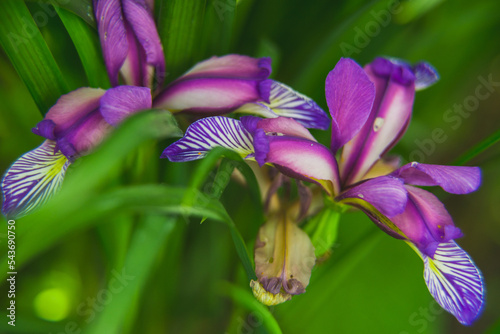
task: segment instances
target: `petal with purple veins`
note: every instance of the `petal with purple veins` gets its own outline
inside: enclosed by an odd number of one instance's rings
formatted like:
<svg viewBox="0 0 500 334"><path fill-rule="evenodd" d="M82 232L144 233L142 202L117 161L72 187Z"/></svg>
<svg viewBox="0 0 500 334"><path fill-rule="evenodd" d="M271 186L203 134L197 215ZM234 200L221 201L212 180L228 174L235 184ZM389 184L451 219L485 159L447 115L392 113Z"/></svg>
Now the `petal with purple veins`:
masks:
<svg viewBox="0 0 500 334"><path fill-rule="evenodd" d="M65 175L66 170L70 163L67 159L61 152L56 150L54 141L46 140L42 145L20 157L7 171L2 180L2 188L3 198L2 213L8 217L17 218L30 213L44 204L60 189Z"/></svg>
<svg viewBox="0 0 500 334"><path fill-rule="evenodd" d="M413 245L409 244L421 257L424 262L424 278L429 291L436 301L447 311L454 315L461 324L469 326L476 320L481 313L484 307L484 297L485 289L482 275L468 254L464 251L453 241L439 244L433 257L431 257L421 254Z"/></svg>
<svg viewBox="0 0 500 334"><path fill-rule="evenodd" d="M332 117L332 138L331 148L334 153L346 143L353 138L366 122L371 110L375 96L375 90L374 86L362 68L351 59L341 58L334 68L327 76L325 87L326 98L329 110Z"/></svg>
<svg viewBox="0 0 500 334"><path fill-rule="evenodd" d="M416 78L415 81L415 90L422 90L436 83L439 79L439 75L436 70L433 66L426 62L420 62L416 64L412 68Z"/></svg>
<svg viewBox="0 0 500 334"><path fill-rule="evenodd" d="M244 157L254 153L253 138L251 134L244 128L240 121L225 117L217 116L215 117L207 117L195 122L189 126L183 138L168 146L162 153L161 158L167 158L171 161L178 162L190 161L203 158L207 155L210 150L216 147L223 147L234 151Z"/></svg>

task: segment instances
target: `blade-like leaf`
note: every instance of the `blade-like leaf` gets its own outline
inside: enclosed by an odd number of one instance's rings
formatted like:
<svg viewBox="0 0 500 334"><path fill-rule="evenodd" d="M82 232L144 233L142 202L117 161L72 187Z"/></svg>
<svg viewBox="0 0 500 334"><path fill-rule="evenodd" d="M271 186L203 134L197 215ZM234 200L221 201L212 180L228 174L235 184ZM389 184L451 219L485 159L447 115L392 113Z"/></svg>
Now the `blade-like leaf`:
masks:
<svg viewBox="0 0 500 334"><path fill-rule="evenodd" d="M278 334L282 333L282 332L278 323L268 308L255 299L248 289L243 289L226 282L222 282L220 286L220 293L229 296L234 301L238 304L254 314L258 316L259 319L262 319L264 327L272 334Z"/></svg>
<svg viewBox="0 0 500 334"><path fill-rule="evenodd" d="M99 42L97 35L96 30L92 28L79 17L77 15L62 8L55 6L56 11L64 25L74 44L79 56L91 87L109 88L110 84L105 67Z"/></svg>
<svg viewBox="0 0 500 334"><path fill-rule="evenodd" d="M158 17L157 28L163 45L170 78L174 78L194 64L193 60L201 60L194 57L200 42L202 30L202 26L205 10L206 0L189 1L181 0L161 0L157 6Z"/></svg>
<svg viewBox="0 0 500 334"><path fill-rule="evenodd" d="M500 129L493 134L476 145L471 149L464 154L458 159L451 165L460 165L458 166L464 165L490 147L494 145L500 141Z"/></svg>
<svg viewBox="0 0 500 334"><path fill-rule="evenodd" d="M175 218L158 215L151 215L146 217L134 234L122 271L126 274L129 279L126 286L118 293L114 294L110 303L106 305L96 320L86 329L86 333L92 334L107 333L111 334L116 333L122 333L123 329L122 326L131 310L137 309L137 302L143 292L149 277L150 277L155 266L155 262L164 244L169 238L174 228L175 222ZM111 287L111 281L117 278L111 277L109 285Z"/></svg>
<svg viewBox="0 0 500 334"><path fill-rule="evenodd" d="M25 0L27 1L40 3L45 4L51 4L58 7L63 8L67 10L72 12L80 17L87 23L91 26L95 28L95 17L94 19L92 0L32 0Z"/></svg>
<svg viewBox="0 0 500 334"><path fill-rule="evenodd" d="M68 92L68 89L60 70L28 9L23 1L15 0L1 0L0 6L0 43L11 61L16 70L30 92L42 115L44 115L60 96Z"/></svg>
<svg viewBox="0 0 500 334"><path fill-rule="evenodd" d="M315 248L315 253L316 257L320 257L326 254L335 243L337 239L339 223L341 214L339 211L326 207L312 218L304 227L304 231L309 234L311 241Z"/></svg>

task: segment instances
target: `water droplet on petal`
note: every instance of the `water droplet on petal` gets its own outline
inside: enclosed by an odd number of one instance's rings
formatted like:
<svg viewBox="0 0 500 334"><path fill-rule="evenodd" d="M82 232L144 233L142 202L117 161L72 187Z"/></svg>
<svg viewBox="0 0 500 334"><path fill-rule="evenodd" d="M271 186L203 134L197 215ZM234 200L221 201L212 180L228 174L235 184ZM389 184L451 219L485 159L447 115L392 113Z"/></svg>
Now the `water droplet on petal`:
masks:
<svg viewBox="0 0 500 334"><path fill-rule="evenodd" d="M360 198L364 198L364 195L360 194L358 194L359 199Z"/></svg>
<svg viewBox="0 0 500 334"><path fill-rule="evenodd" d="M384 118L380 117L377 117L374 122L373 126L373 130L374 132L378 132L382 127L384 123Z"/></svg>

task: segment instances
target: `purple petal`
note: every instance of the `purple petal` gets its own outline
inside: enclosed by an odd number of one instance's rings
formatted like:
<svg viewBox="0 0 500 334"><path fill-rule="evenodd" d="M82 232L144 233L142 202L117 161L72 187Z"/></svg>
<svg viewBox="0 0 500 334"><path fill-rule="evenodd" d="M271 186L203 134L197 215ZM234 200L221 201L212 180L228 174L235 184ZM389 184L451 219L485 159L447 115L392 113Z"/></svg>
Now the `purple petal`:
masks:
<svg viewBox="0 0 500 334"><path fill-rule="evenodd" d="M100 111L105 120L111 125L116 126L127 117L136 112L151 108L152 102L151 92L149 88L144 87L126 86L119 86L110 89L102 96L100 103Z"/></svg>
<svg viewBox="0 0 500 334"><path fill-rule="evenodd" d="M53 107L48 112L45 117L45 120L52 120L56 125L54 131L55 137L59 137L98 108L100 103L100 99L104 94L106 90L91 88L80 88L76 90L61 96Z"/></svg>
<svg viewBox="0 0 500 334"><path fill-rule="evenodd" d="M352 60L341 58L333 70L328 74L325 87L327 103L332 117L332 140L331 148L334 153L352 138L362 127L369 115L375 95L375 89L373 84L360 66Z"/></svg>
<svg viewBox="0 0 500 334"><path fill-rule="evenodd" d="M231 54L220 57L213 57L201 62L197 64L182 76L179 80L195 78L236 78L246 80L266 80L271 73L271 59L267 57L261 58L254 58L242 55Z"/></svg>
<svg viewBox="0 0 500 334"><path fill-rule="evenodd" d="M295 91L291 88L279 82L271 80L267 80L271 82L269 102L267 105L276 115L286 117L293 118L307 128L315 128L324 130L328 129L331 121L325 112L310 98Z"/></svg>
<svg viewBox="0 0 500 334"><path fill-rule="evenodd" d="M163 108L175 112L181 111L194 113L215 114L221 114L230 112L247 103L256 101L260 99L258 86L258 82L250 80L243 80L227 78L198 78L196 79L177 81L169 86L155 99L154 104L155 108Z"/></svg>
<svg viewBox="0 0 500 334"><path fill-rule="evenodd" d="M190 161L203 158L212 149L216 147L224 147L234 151L244 157L254 153L253 138L251 134L243 127L240 121L225 117L216 116L205 118L195 122L189 126L183 138L168 146L162 153L161 158L167 158L171 161L176 162L181 162Z"/></svg>
<svg viewBox="0 0 500 334"><path fill-rule="evenodd" d="M422 90L432 85L439 80L439 75L436 70L433 66L426 62L420 62L413 66L413 71L416 77L415 82L415 88L418 92L418 90Z"/></svg>
<svg viewBox="0 0 500 334"><path fill-rule="evenodd" d="M54 140L56 139L54 131L55 131L56 124L52 120L48 119L44 119L38 123L36 127L31 130L35 134L43 137L50 140Z"/></svg>
<svg viewBox="0 0 500 334"><path fill-rule="evenodd" d="M161 80L164 76L165 68L165 60L162 46L151 11L148 7L145 0L137 0L133 1L123 1L123 11L126 19L132 29L137 40L141 46L146 58L144 62L155 67L157 73ZM145 76L142 81L142 86L150 86L152 77L148 73L144 73ZM158 84L161 86L162 82Z"/></svg>
<svg viewBox="0 0 500 334"><path fill-rule="evenodd" d="M117 86L119 83L118 73L124 62L129 48L125 26L122 14L121 0L94 0L94 7L96 20L105 62L107 69L108 75L113 86Z"/></svg>
<svg viewBox="0 0 500 334"><path fill-rule="evenodd" d="M305 127L295 120L290 118L282 117L270 119L263 119L258 122L257 127L264 130L266 133L270 133L280 135L284 135L298 137L310 140L316 142L316 140Z"/></svg>
<svg viewBox="0 0 500 334"><path fill-rule="evenodd" d="M367 121L357 135L348 143L344 147L342 154L341 172L343 181L347 185L359 181L380 158L386 152L397 143L406 130L411 116L415 92L413 81L413 75L406 65L397 65L386 59L379 58L365 68L366 73L375 85L376 94L373 107Z"/></svg>
<svg viewBox="0 0 500 334"><path fill-rule="evenodd" d="M339 186L338 183L338 173L337 164L334 156L328 148L316 142L301 138L285 136L268 136L269 142L269 152L267 156L266 162L274 164L281 172L288 176L311 182L319 183L330 194L338 193Z"/></svg>
<svg viewBox="0 0 500 334"><path fill-rule="evenodd" d="M451 217L443 205L436 196L424 190L406 185L405 187L408 192L408 200L404 213L391 218L392 222L403 232L407 240L411 241L422 253L428 256L433 256L437 246L443 242L448 242L462 236L461 232L454 224Z"/></svg>
<svg viewBox="0 0 500 334"><path fill-rule="evenodd" d="M439 186L449 193L458 194L466 194L474 191L479 188L481 181L481 172L480 168L476 167L446 166L438 165L421 164L417 162L412 162L395 171L392 175L403 179L408 184L423 186Z"/></svg>
<svg viewBox="0 0 500 334"><path fill-rule="evenodd" d="M429 291L436 301L447 311L454 315L461 324L469 326L478 318L484 307L485 288L482 276L480 272L473 262L468 254L459 247L454 241L446 243L440 243L436 250L434 257L422 256L424 263L424 278Z"/></svg>
<svg viewBox="0 0 500 334"><path fill-rule="evenodd" d="M61 152L56 150L54 141L46 140L42 145L20 157L7 171L1 182L3 197L2 213L9 218L18 218L31 212L41 206L59 190L62 184L66 170L70 163Z"/></svg>
<svg viewBox="0 0 500 334"><path fill-rule="evenodd" d="M345 191L335 199L341 201L350 198L357 198L365 201L369 203L383 215L390 218L402 213L405 209L407 198L407 192L401 180L388 176L383 176L361 182Z"/></svg>

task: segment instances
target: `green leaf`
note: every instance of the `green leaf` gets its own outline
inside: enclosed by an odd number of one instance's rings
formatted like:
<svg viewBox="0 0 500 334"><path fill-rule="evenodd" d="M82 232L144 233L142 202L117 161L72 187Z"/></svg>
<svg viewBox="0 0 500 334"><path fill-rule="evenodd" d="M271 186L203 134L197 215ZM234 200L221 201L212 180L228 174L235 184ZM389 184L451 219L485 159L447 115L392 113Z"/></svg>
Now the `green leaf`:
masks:
<svg viewBox="0 0 500 334"><path fill-rule="evenodd" d="M337 239L339 223L341 215L341 212L338 211L329 207L325 207L322 211L315 215L304 227L304 231L309 234L311 241L315 248L315 256L320 257L329 252L331 248L335 243Z"/></svg>
<svg viewBox="0 0 500 334"><path fill-rule="evenodd" d="M98 317L85 331L87 333L108 333L110 334L123 332L123 324L133 310L138 309L137 305L141 296L144 291L146 284L154 269L156 260L162 248L171 235L175 225L175 218L158 215L148 215L143 221L135 232L123 268L115 271L114 274L118 273L121 274L125 272L126 284L120 292L113 293L112 287L112 282L117 280L116 277L111 277L108 284L109 290L113 295L111 302L107 304Z"/></svg>
<svg viewBox="0 0 500 334"><path fill-rule="evenodd" d="M158 16L157 27L163 46L169 73L168 74L171 78L175 78L192 66L194 61L200 60L200 58L195 56L198 51L201 38L203 20L205 12L206 0L187 1L183 0L164 0L157 4Z"/></svg>
<svg viewBox="0 0 500 334"><path fill-rule="evenodd" d="M27 87L40 111L44 115L60 96L68 92L67 86L58 66L29 11L23 1L15 0L1 0L0 6L0 43L8 56L19 75Z"/></svg>
<svg viewBox="0 0 500 334"><path fill-rule="evenodd" d="M40 3L53 4L53 5L67 10L72 12L80 17L88 24L93 27L97 26L96 25L93 11L93 7L92 0L25 0L27 1Z"/></svg>
<svg viewBox="0 0 500 334"><path fill-rule="evenodd" d="M458 159L451 164L460 166L464 165L477 156L486 150L500 141L500 129L494 133L490 136L479 143L470 150L464 154Z"/></svg>
<svg viewBox="0 0 500 334"><path fill-rule="evenodd" d="M64 9L54 6L58 14L73 42L78 53L89 82L91 87L110 88L110 83L107 74L96 30L92 28L79 17L75 14Z"/></svg>
<svg viewBox="0 0 500 334"><path fill-rule="evenodd" d="M260 319L262 319L263 324L268 331L272 334L281 334L282 332L278 323L267 307L265 306L255 299L253 295L249 291L249 289L243 289L227 282L221 282L220 289L220 293L229 296L235 302L254 314Z"/></svg>
<svg viewBox="0 0 500 334"><path fill-rule="evenodd" d="M217 54L224 54L229 51L233 33L236 14L236 0L208 0L203 24L202 49L204 49L204 56L207 57Z"/></svg>

